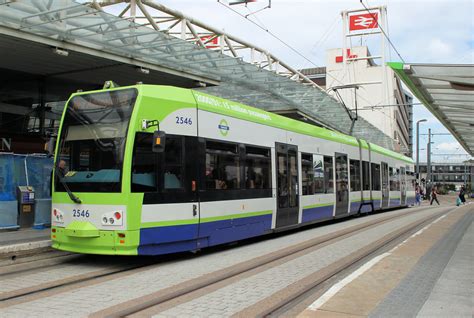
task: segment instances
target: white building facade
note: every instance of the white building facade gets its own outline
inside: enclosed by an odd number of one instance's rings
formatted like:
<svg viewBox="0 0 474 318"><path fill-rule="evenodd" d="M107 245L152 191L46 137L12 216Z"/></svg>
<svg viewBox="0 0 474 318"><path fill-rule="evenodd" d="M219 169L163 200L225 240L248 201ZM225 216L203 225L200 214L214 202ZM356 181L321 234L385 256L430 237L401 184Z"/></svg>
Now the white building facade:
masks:
<svg viewBox="0 0 474 318"><path fill-rule="evenodd" d="M378 128L388 136L395 140L399 147L397 150L411 157L413 140L412 131L412 105L413 97L403 89L401 83L390 68L384 65L377 65L371 57L367 46L360 46L346 49L346 59L345 64L342 56L343 48L327 50L326 71L326 90L342 101L349 108Z"/></svg>

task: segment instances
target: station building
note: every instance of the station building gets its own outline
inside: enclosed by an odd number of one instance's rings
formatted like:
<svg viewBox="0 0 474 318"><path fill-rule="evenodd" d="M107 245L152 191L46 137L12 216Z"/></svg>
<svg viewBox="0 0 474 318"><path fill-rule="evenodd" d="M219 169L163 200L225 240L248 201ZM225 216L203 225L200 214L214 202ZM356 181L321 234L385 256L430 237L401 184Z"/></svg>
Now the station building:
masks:
<svg viewBox="0 0 474 318"><path fill-rule="evenodd" d="M347 64L343 63L342 48L331 49L327 51L326 67L303 69L302 72L320 86L343 102L347 108L353 111L376 127L389 137L396 141L396 150L410 157L413 155L413 96L403 88L400 81L395 75L394 71L389 67L375 63L367 46L360 46L347 49Z"/></svg>
<svg viewBox="0 0 474 318"><path fill-rule="evenodd" d="M432 183L444 185L449 184L454 184L457 190L463 185L471 189L474 189L474 161L470 160L462 163L432 163L431 168L431 174L430 178L427 174L428 169L426 163L420 163L420 179L428 180L429 177Z"/></svg>

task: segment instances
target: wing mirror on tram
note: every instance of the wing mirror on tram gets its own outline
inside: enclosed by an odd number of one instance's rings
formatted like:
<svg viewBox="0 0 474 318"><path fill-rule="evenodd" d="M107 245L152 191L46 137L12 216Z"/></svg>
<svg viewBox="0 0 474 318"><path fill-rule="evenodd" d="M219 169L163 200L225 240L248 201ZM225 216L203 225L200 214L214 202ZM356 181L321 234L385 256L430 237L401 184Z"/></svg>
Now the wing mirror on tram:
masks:
<svg viewBox="0 0 474 318"><path fill-rule="evenodd" d="M166 134L164 131L156 130L153 135L153 140L152 151L156 153L161 153L165 151L166 138Z"/></svg>
<svg viewBox="0 0 474 318"><path fill-rule="evenodd" d="M165 151L166 138L166 134L165 132L160 130L160 122L157 120L151 120L143 119L142 122L142 129L145 130L151 127L152 127L156 126L157 128L153 135L152 147L152 151L156 153L161 153Z"/></svg>

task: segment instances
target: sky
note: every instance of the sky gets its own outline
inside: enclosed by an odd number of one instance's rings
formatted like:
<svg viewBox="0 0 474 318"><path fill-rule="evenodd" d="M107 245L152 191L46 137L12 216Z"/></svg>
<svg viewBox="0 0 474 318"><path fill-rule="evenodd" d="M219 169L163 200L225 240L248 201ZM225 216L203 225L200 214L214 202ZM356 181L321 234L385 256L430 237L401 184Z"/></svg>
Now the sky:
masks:
<svg viewBox="0 0 474 318"><path fill-rule="evenodd" d="M245 40L269 51L276 57L297 69L325 65L326 49L342 47L342 26L341 11L353 9L364 9L359 0L272 0L270 8L251 15L250 19L262 27L258 26L232 11L216 0L156 0L154 1L181 12L229 34ZM429 63L474 64L474 0L407 0L387 1L363 0L367 7L386 5L388 25L385 31L406 63ZM458 162L469 158L454 137L446 135L434 135L432 141L432 162ZM420 161L425 163L427 138L428 127L433 133L440 134L449 133L437 119L422 105L414 105L414 123L420 119L428 119L420 127ZM246 6L242 5L232 6L233 9L245 15L263 8L268 4L269 0L259 0ZM301 56L269 34L271 32L306 58ZM389 55L391 61L401 61L392 48ZM439 154L454 154L445 157ZM219 0L227 4L229 0Z"/></svg>

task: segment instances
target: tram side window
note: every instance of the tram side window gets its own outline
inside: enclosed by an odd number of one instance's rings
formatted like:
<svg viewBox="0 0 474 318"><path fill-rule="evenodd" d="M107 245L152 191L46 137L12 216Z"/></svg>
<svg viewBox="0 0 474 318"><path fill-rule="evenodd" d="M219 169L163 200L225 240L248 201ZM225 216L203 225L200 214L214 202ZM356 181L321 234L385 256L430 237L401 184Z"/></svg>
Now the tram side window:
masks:
<svg viewBox="0 0 474 318"><path fill-rule="evenodd" d="M334 193L334 179L333 158L329 156L324 156L324 169L325 193Z"/></svg>
<svg viewBox="0 0 474 318"><path fill-rule="evenodd" d="M211 190L241 189L240 180L240 161L238 149L238 145L236 144L224 143L211 141L207 141L206 144L206 189Z"/></svg>
<svg viewBox="0 0 474 318"><path fill-rule="evenodd" d="M314 193L325 193L324 164L323 166L324 159L322 155L313 155L313 163L314 179L313 183L314 187Z"/></svg>
<svg viewBox="0 0 474 318"><path fill-rule="evenodd" d="M361 190L360 173L360 161L358 160L350 160L350 179L351 191L359 191Z"/></svg>
<svg viewBox="0 0 474 318"><path fill-rule="evenodd" d="M166 138L166 142L164 155L163 172L163 186L164 190L168 190L183 189L184 173L184 158L183 153L184 147L183 143L185 139L181 136L172 137L170 136Z"/></svg>
<svg viewBox="0 0 474 318"><path fill-rule="evenodd" d="M305 195L310 195L315 193L314 188L314 182L313 160L313 156L310 154L301 153L302 171L302 194Z"/></svg>
<svg viewBox="0 0 474 318"><path fill-rule="evenodd" d="M389 185L390 191L396 191L396 187L394 173L394 169L391 167L389 167Z"/></svg>
<svg viewBox="0 0 474 318"><path fill-rule="evenodd" d="M372 176L372 190L376 191L380 191L381 189L380 170L380 165L378 164L373 163L371 164Z"/></svg>
<svg viewBox="0 0 474 318"><path fill-rule="evenodd" d="M270 149L266 148L251 146L246 146L245 149L246 156L245 159L245 185L246 189L271 189L271 156Z"/></svg>
<svg viewBox="0 0 474 318"><path fill-rule="evenodd" d="M395 181L394 179L395 185L395 191L400 191L400 184L401 186L400 177L400 169L396 169L396 173L395 170L393 171L395 172L394 177Z"/></svg>
<svg viewBox="0 0 474 318"><path fill-rule="evenodd" d="M416 183L415 173L410 171L409 171L408 170L407 175L409 175L409 177L407 177L407 181L410 180L411 182L411 186L413 190L416 186L417 181ZM408 185L408 182L407 183Z"/></svg>
<svg viewBox="0 0 474 318"><path fill-rule="evenodd" d="M370 190L370 175L369 166L369 162L365 161L363 161L362 164L363 183L363 190Z"/></svg>
<svg viewBox="0 0 474 318"><path fill-rule="evenodd" d="M152 144L153 134L149 133L136 133L135 142L133 153L132 166L132 177L131 192L157 192L156 171L155 173L157 157L156 154L152 152Z"/></svg>

